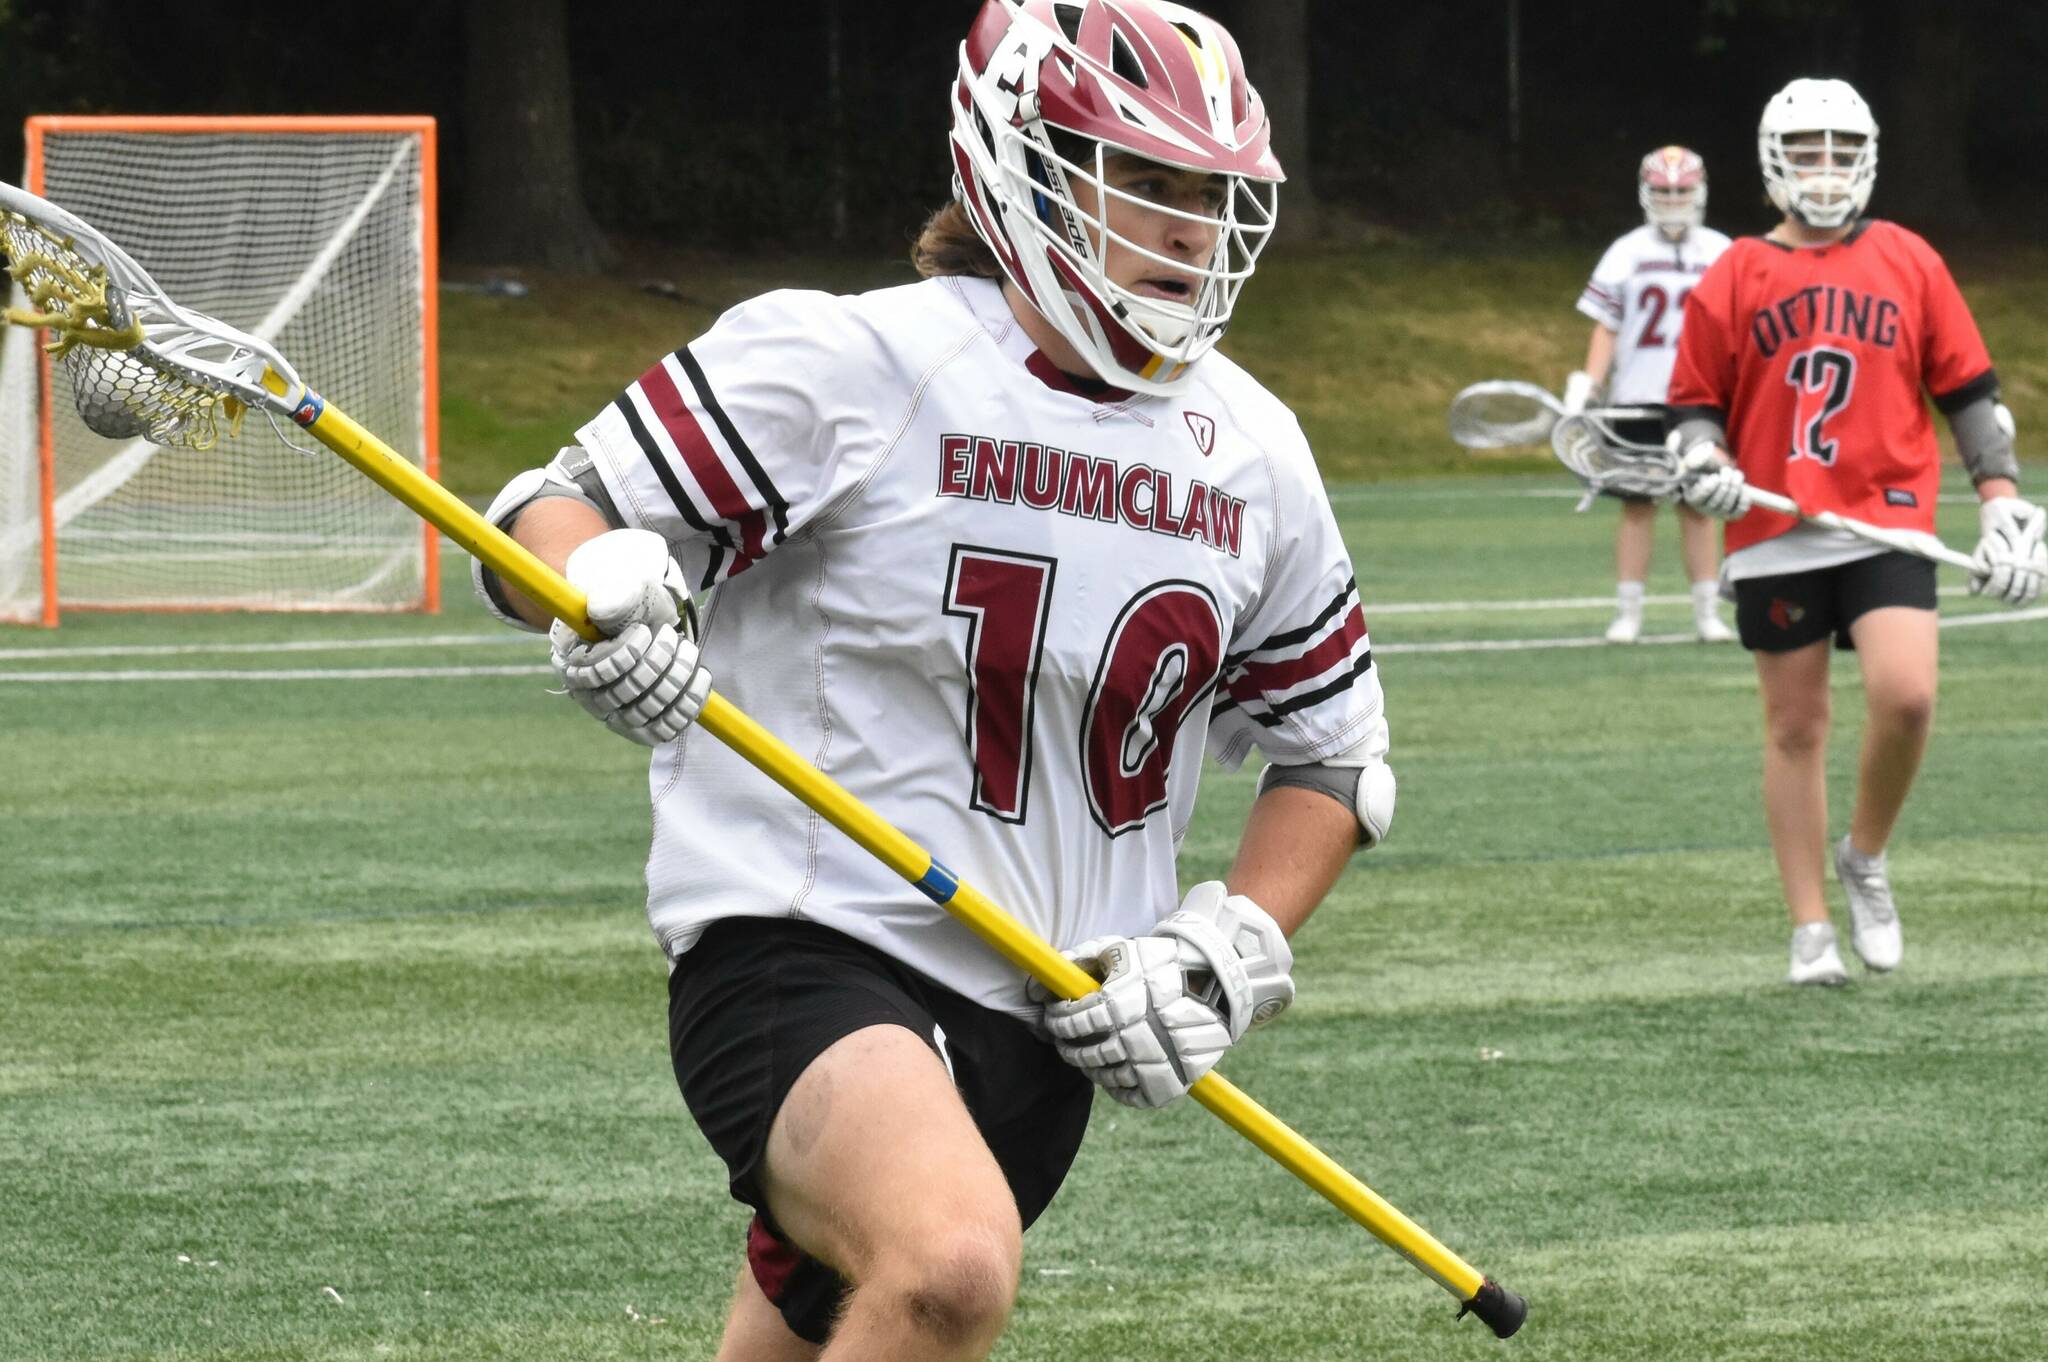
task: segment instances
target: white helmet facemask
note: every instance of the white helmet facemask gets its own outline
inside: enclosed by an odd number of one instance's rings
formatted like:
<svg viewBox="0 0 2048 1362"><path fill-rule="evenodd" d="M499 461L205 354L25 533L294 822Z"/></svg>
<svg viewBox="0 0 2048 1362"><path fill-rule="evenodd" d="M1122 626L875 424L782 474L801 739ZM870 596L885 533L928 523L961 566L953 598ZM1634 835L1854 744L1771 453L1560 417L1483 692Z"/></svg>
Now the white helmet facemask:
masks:
<svg viewBox="0 0 2048 1362"><path fill-rule="evenodd" d="M1758 152L1765 185L1772 202L1782 211L1810 227L1832 229L1853 221L1865 211L1876 177L1878 128L1868 107L1852 87L1840 80L1795 80L1769 102L1759 127Z"/></svg>
<svg viewBox="0 0 2048 1362"><path fill-rule="evenodd" d="M1689 230L1704 224L1707 205L1707 188L1704 183L1685 189L1667 189L1644 183L1639 186L1638 199L1648 224L1674 240L1682 238Z"/></svg>
<svg viewBox="0 0 2048 1362"><path fill-rule="evenodd" d="M1066 298L1069 309L1051 308L1047 319L1085 355L1106 359L1111 346L1099 316L1088 304L1088 291L1107 302L1113 317L1135 332L1161 363L1155 375L1118 375L1123 382L1143 387L1146 380L1180 372L1214 347L1228 325L1237 298L1273 228L1278 186L1238 176L1219 176L1215 211L1197 212L1158 202L1118 187L1111 179L1111 159L1123 153L1106 143L1092 143L1073 160L1053 146L1037 146L1013 128L998 129L996 139L1025 145L997 150L997 169L1014 201L1035 202L1038 211L1031 230L1061 263L1044 258L1044 280ZM1127 225L1169 219L1213 243L1205 260L1167 255L1114 229L1112 216ZM1188 284L1187 301L1179 302L1139 292L1110 278L1108 264L1113 249ZM1027 270L1040 262L1026 255Z"/></svg>

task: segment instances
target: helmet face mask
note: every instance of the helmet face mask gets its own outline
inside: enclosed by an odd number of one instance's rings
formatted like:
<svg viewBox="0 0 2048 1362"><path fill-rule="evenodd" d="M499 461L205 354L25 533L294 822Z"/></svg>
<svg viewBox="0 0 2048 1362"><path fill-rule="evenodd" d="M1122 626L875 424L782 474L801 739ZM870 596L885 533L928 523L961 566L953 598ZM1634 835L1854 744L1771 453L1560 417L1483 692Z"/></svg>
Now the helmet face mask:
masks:
<svg viewBox="0 0 2048 1362"><path fill-rule="evenodd" d="M1273 229L1280 169L1270 153L1265 115L1227 33L1207 18L1162 0L988 0L962 51L952 135L956 194L1013 285L1106 382L1146 393L1177 392L1193 363L1212 349L1227 327L1237 296Z"/></svg>
<svg viewBox="0 0 2048 1362"><path fill-rule="evenodd" d="M1638 200L1648 224L1658 229L1668 240L1679 241L1693 228L1704 224L1707 201L1707 180L1703 160L1696 152L1674 145L1657 149L1645 157L1638 169Z"/></svg>
<svg viewBox="0 0 2048 1362"><path fill-rule="evenodd" d="M1767 104L1759 129L1758 148L1765 186L1773 203L1788 216L1811 228L1830 230L1850 224L1864 212L1876 180L1878 128L1870 110L1854 89L1842 80L1795 80Z"/></svg>

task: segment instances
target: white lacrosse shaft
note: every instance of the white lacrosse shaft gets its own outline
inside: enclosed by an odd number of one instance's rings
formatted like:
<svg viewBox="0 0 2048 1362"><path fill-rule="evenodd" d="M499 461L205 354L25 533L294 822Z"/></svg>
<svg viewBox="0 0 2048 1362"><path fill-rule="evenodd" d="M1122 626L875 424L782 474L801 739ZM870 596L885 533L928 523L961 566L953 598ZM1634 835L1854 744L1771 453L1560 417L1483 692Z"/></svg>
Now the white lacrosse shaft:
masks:
<svg viewBox="0 0 2048 1362"><path fill-rule="evenodd" d="M1973 558L1949 547L1933 535L1918 531L1879 527L1829 511L1808 512L1789 497L1763 490L1751 484L1748 492L1752 505L1824 526L1845 531L1871 542L1942 564L1970 571L1977 570Z"/></svg>

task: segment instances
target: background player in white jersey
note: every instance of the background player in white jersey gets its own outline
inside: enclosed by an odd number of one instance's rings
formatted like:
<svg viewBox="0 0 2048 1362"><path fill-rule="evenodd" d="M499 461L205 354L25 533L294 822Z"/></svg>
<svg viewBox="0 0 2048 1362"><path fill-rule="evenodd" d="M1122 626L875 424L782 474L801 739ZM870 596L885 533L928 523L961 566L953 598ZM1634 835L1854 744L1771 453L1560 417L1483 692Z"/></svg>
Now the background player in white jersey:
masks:
<svg viewBox="0 0 2048 1362"><path fill-rule="evenodd" d="M1702 158L1684 147L1666 146L1645 155L1638 172L1638 197L1647 221L1608 247L1576 305L1594 324L1583 368L1567 377L1563 405L1578 412L1605 383L1605 402L1618 406L1662 407L1676 352L1686 299L1698 277L1729 246L1728 237L1704 225L1708 183ZM1616 536L1617 609L1605 638L1616 643L1634 643L1641 635L1645 587L1654 541L1655 500L1631 493L1609 492L1623 503ZM1703 642L1728 642L1735 636L1717 614L1717 549L1711 521L1682 503L1677 506L1683 562L1690 582L1696 633ZM1637 444L1661 444L1662 419L1616 423L1614 433Z"/></svg>
<svg viewBox="0 0 2048 1362"><path fill-rule="evenodd" d="M671 962L670 1047L686 1102L754 1217L721 1358L983 1357L1015 1299L1023 1228L1047 1205L1079 1145L1095 1081L1130 1106L1169 1102L1293 995L1289 941L1356 849L1377 843L1393 814L1387 726L1353 574L1308 447L1288 410L1213 348L1270 229L1278 180L1264 113L1229 35L1206 17L1160 0L987 0L963 47L953 101L956 202L932 218L915 252L925 282L853 297L781 291L752 300L652 368L577 433L577 445L505 489L491 515L585 592L603 642L553 631L553 657L569 693L616 731L653 747L649 918ZM722 692L1106 983L1074 1004L1031 996L1014 968L723 747L687 732L714 675ZM1227 880L1180 893L1175 868L1205 749L1232 766L1257 747L1269 763ZM541 611L480 576L493 608L538 625ZM701 637L693 641L687 597L709 587Z"/></svg>

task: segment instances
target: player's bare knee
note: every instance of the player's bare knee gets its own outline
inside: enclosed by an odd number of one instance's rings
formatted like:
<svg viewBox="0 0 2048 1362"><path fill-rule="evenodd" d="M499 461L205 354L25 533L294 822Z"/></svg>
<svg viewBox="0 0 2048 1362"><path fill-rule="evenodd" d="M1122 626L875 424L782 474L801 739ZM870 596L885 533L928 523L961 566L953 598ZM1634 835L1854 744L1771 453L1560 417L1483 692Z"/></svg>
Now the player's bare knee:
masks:
<svg viewBox="0 0 2048 1362"><path fill-rule="evenodd" d="M911 1327L945 1347L960 1348L981 1339L992 1339L1000 1331L1014 1305L1021 1262L1021 1230L1013 1219L1009 1224L983 1225L947 1231L917 1246L906 1248L872 1284L864 1283L862 1289L883 1291L893 1298L891 1304Z"/></svg>
<svg viewBox="0 0 2048 1362"><path fill-rule="evenodd" d="M1893 689L1871 700L1872 719L1891 731L1912 735L1923 735L1931 729L1935 708L1935 693L1934 688L1913 686Z"/></svg>
<svg viewBox="0 0 2048 1362"><path fill-rule="evenodd" d="M1825 749L1830 723L1830 712L1827 703L1786 707L1772 712L1767 717L1766 740L1773 751L1788 758L1801 758L1813 755Z"/></svg>

